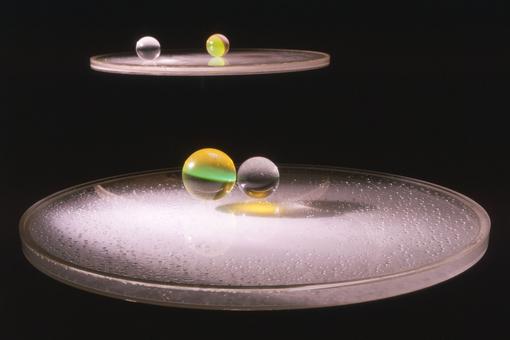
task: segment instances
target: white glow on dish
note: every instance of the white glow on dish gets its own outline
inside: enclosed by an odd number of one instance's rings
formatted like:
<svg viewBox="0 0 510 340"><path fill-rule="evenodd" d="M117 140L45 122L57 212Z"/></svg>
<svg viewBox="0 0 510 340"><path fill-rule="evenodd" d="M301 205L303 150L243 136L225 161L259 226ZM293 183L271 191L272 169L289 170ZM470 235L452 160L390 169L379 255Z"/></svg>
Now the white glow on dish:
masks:
<svg viewBox="0 0 510 340"><path fill-rule="evenodd" d="M48 251L75 264L109 273L156 281L201 284L257 285L302 284L345 281L384 275L412 269L444 259L463 248L476 237L475 220L463 209L428 192L403 186L357 182L334 182L326 179L314 184L284 181L271 199L284 207L312 204L314 208L305 216L286 215L276 207L279 217L240 216L220 211L218 207L245 201L241 193L234 192L222 201L202 201L191 198L182 187L170 188L153 186L128 190L113 195L107 188L96 188L91 192L84 192L47 210L33 237Z"/></svg>

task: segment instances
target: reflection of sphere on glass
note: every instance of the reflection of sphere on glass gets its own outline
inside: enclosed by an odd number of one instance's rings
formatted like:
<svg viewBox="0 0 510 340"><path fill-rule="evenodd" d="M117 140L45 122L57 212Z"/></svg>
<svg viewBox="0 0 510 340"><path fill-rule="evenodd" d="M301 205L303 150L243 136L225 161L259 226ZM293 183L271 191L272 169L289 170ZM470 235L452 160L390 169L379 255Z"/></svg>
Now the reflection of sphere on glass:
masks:
<svg viewBox="0 0 510 340"><path fill-rule="evenodd" d="M232 159L225 153L219 150L211 148L205 148L195 152L186 160L182 169L182 175L183 183L187 191L192 195L199 198L215 200L221 198L230 192L234 186L236 181L236 170Z"/></svg>
<svg viewBox="0 0 510 340"><path fill-rule="evenodd" d="M211 56L216 57L221 57L227 54L229 50L230 46L229 40L223 35L221 34L213 34L207 39L206 43L206 47L207 51Z"/></svg>
<svg viewBox="0 0 510 340"><path fill-rule="evenodd" d="M279 182L279 171L276 165L269 159L262 157L253 157L242 163L239 169L238 176L238 185L242 191L250 197L259 198L264 198L269 196L277 189Z"/></svg>
<svg viewBox="0 0 510 340"><path fill-rule="evenodd" d="M145 36L138 40L136 44L136 52L138 56L142 59L147 60L153 60L159 57L161 51L160 44L156 39L150 36Z"/></svg>
<svg viewBox="0 0 510 340"><path fill-rule="evenodd" d="M217 67L227 66L228 65L228 61L224 58L220 57L212 57L208 62L208 66Z"/></svg>

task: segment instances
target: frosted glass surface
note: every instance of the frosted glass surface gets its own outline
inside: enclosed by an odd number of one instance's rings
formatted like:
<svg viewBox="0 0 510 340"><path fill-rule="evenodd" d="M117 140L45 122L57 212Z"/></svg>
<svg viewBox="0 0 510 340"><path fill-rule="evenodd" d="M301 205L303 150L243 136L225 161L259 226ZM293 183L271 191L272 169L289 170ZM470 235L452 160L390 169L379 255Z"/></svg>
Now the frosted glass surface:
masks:
<svg viewBox="0 0 510 340"><path fill-rule="evenodd" d="M167 76L196 76L241 75L294 72L303 71L325 67L329 65L330 58L328 54L320 52L300 50L270 49L247 49L245 50L233 50L223 57L212 57L204 51L163 51L157 59L148 61L140 59L133 53L122 53L102 55L91 57L90 62L91 68L97 71L116 73Z"/></svg>
<svg viewBox="0 0 510 340"><path fill-rule="evenodd" d="M486 249L490 221L482 208L464 196L431 184L395 176L345 169L296 167L280 167L280 184L278 190L265 201L250 200L237 189L219 201L203 201L191 197L183 187L179 170L166 170L126 176L87 184L61 192L34 205L23 217L20 228L26 255L33 264L53 277L79 287L108 295L144 302L199 308L254 309L304 308L360 302L405 293L440 282L465 270L479 259Z"/></svg>

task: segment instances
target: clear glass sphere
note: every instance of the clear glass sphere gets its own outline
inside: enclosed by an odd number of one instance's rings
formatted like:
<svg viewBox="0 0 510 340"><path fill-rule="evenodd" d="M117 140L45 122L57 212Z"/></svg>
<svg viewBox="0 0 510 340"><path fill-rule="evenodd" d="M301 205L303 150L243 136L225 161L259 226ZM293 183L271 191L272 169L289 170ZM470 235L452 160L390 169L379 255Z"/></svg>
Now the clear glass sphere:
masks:
<svg viewBox="0 0 510 340"><path fill-rule="evenodd" d="M161 49L159 41L153 37L149 36L145 36L138 40L136 44L136 52L139 58L146 60L153 60L159 57L161 52Z"/></svg>
<svg viewBox="0 0 510 340"><path fill-rule="evenodd" d="M269 159L262 157L252 157L241 164L238 173L238 187L247 195L254 198L265 198L269 196L277 189L279 182L279 171L277 166Z"/></svg>

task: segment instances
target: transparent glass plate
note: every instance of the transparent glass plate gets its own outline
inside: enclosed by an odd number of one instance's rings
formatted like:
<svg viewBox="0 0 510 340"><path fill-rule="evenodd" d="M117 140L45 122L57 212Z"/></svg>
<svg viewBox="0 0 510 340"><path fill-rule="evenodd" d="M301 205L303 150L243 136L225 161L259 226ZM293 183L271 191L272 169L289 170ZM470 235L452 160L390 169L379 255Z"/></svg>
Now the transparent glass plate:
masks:
<svg viewBox="0 0 510 340"><path fill-rule="evenodd" d="M266 201L250 200L236 187L229 196L217 201L202 201L193 198L184 190L179 169L159 170L104 179L70 188L42 200L27 210L19 224L24 253L30 262L41 271L62 282L92 292L133 301L179 307L242 310L295 309L349 304L389 297L421 289L446 280L466 270L482 257L487 247L490 225L489 217L481 206L463 195L436 185L400 176L350 169L304 166L280 166L281 179L279 189Z"/></svg>
<svg viewBox="0 0 510 340"><path fill-rule="evenodd" d="M330 61L329 55L321 52L300 50L272 49L247 49L243 50L233 50L223 57L211 57L207 53L199 51L164 51L156 60L142 60L134 52L130 53L107 54L90 57L91 68L97 71L114 73L148 75L165 76L206 76L241 75L295 72L315 69L328 66Z"/></svg>

